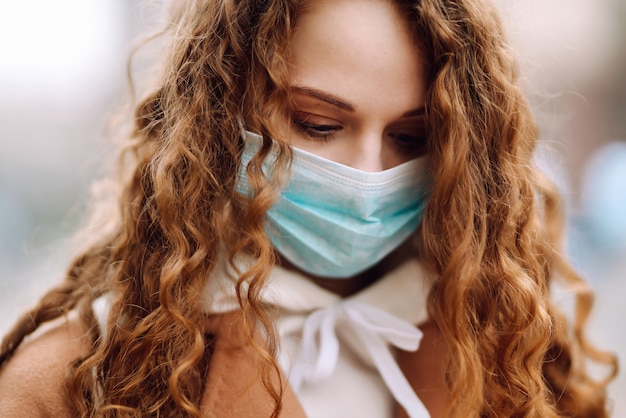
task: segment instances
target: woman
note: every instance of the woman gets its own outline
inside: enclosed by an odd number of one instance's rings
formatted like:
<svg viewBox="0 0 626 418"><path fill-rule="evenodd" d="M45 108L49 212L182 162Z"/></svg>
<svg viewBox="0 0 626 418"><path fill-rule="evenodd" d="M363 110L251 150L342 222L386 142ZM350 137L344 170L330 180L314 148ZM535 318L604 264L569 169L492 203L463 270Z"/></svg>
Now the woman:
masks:
<svg viewBox="0 0 626 418"><path fill-rule="evenodd" d="M591 381L580 364L587 357L615 366L614 358L592 349L581 332L590 307L590 293L559 254L560 223L558 201L548 183L532 168L531 159L537 136L528 106L515 85L516 73L492 7L479 0L394 0L222 1L202 0L173 3L169 52L159 84L137 107L132 139L125 147L120 171L127 172L110 223L71 264L65 281L45 295L39 305L20 320L3 342L1 356L0 407L11 416L143 416L296 417L555 416L605 417L605 382ZM568 324L551 302L550 281L558 273L579 292L573 339ZM23 345L22 340L42 324L68 315Z"/></svg>

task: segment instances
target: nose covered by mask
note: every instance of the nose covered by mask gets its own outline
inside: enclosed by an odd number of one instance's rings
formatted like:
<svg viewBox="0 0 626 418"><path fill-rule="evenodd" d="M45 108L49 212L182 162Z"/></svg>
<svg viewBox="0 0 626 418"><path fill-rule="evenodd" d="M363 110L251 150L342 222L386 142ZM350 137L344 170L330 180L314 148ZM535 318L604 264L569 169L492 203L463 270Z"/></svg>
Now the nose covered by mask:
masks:
<svg viewBox="0 0 626 418"><path fill-rule="evenodd" d="M404 242L415 230L421 221L430 186L427 157L423 156L390 169L379 172L366 172L343 165L294 147L290 176L281 189L280 197L267 213L267 233L274 247L295 266L312 275L331 278L348 278L372 267ZM245 169L251 159L261 147L262 139L259 135L245 130L245 146L237 189L244 194L249 193ZM274 159L271 153L265 160L263 168L266 173L270 172Z"/></svg>

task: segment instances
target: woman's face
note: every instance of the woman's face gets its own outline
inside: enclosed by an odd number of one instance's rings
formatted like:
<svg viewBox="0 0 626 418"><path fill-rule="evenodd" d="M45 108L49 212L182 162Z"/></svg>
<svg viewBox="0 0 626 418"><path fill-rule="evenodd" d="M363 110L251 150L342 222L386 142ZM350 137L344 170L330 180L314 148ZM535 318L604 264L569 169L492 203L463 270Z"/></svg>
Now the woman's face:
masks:
<svg viewBox="0 0 626 418"><path fill-rule="evenodd" d="M331 160L365 171L381 171L398 165L424 153L426 139L423 112L426 88L425 65L405 21L393 4L386 0L316 0L310 2L310 7L298 20L290 48L290 86L294 104L288 116L289 136L292 145Z"/></svg>

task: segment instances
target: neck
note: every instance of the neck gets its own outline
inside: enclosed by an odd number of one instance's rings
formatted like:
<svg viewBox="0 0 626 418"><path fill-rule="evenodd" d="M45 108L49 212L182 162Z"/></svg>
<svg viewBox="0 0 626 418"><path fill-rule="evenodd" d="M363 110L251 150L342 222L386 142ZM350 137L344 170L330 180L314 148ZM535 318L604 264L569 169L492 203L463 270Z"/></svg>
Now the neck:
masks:
<svg viewBox="0 0 626 418"><path fill-rule="evenodd" d="M306 277L317 285L342 297L348 297L364 289L385 275L411 256L415 254L408 240L399 248L384 258L381 262L366 270L353 276L346 278L330 278L317 276L301 270L290 262L286 258L279 254L279 264L285 269L297 272Z"/></svg>

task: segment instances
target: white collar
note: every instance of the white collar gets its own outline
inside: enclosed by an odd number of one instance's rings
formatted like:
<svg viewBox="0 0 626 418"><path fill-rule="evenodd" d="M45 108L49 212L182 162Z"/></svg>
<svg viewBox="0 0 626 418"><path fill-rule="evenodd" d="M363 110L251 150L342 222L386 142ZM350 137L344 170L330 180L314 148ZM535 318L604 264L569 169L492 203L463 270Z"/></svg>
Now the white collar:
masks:
<svg viewBox="0 0 626 418"><path fill-rule="evenodd" d="M342 298L338 295L317 285L300 273L277 266L272 271L265 287L260 294L262 302L286 310L305 314L328 307L343 300L363 303L383 310L403 320L415 325L425 322L428 318L426 307L426 301L434 279L434 274L426 269L422 262L416 259L409 259L366 288L347 298ZM235 290L235 285L237 276L232 267L224 263L216 267L205 289L204 298L204 310L209 313L222 313L238 309L238 303ZM253 260L240 258L240 270L245 271L245 266L249 266Z"/></svg>

